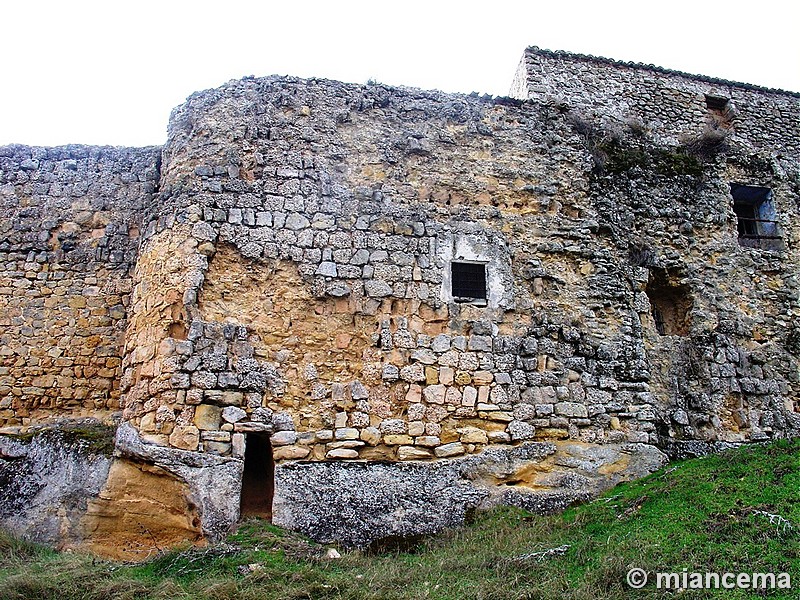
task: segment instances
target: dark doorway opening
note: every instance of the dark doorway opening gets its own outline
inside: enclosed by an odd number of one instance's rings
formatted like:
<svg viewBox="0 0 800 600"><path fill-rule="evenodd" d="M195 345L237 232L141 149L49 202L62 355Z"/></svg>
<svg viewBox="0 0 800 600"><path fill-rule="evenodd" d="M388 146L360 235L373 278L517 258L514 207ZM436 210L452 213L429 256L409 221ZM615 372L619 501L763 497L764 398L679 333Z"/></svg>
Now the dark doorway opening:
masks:
<svg viewBox="0 0 800 600"><path fill-rule="evenodd" d="M247 433L246 438L246 444L240 503L240 513L242 517L255 516L272 520L272 506L274 491L274 464L271 444L267 434L255 433Z"/></svg>

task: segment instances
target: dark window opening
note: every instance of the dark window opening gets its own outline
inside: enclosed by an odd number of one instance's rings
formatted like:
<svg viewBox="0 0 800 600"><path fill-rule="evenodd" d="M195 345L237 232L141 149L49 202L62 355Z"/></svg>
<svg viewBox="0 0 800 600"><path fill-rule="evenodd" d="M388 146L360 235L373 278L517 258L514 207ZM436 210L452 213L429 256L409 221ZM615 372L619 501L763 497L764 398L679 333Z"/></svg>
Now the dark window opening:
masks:
<svg viewBox="0 0 800 600"><path fill-rule="evenodd" d="M274 464L271 444L267 434L257 433L248 433L246 437L246 443L240 502L240 513L242 517L255 516L271 520L272 516L272 505L274 493Z"/></svg>
<svg viewBox="0 0 800 600"><path fill-rule="evenodd" d="M749 186L733 183L731 187L731 194L733 198L733 209L737 219L737 232L740 245L751 247L771 249L779 248L781 243L778 229L777 216L772 199L772 191L765 187Z"/></svg>
<svg viewBox="0 0 800 600"><path fill-rule="evenodd" d="M690 327L690 312L693 305L693 301L688 286L679 282L677 274L664 269L651 269L646 291L651 307L651 313L656 331L660 336L669 336L673 335L682 336L688 335Z"/></svg>
<svg viewBox="0 0 800 600"><path fill-rule="evenodd" d="M710 131L721 129L726 131L732 127L733 110L729 99L724 97L711 95L706 95L705 100L708 112Z"/></svg>
<svg viewBox="0 0 800 600"><path fill-rule="evenodd" d="M451 262L451 271L452 295L456 302L466 302L478 300L486 300L487 296L486 277L486 266L482 263Z"/></svg>
<svg viewBox="0 0 800 600"><path fill-rule="evenodd" d="M706 95L705 97L706 105L709 110L716 111L724 111L728 108L729 104L729 99L724 97L711 95Z"/></svg>

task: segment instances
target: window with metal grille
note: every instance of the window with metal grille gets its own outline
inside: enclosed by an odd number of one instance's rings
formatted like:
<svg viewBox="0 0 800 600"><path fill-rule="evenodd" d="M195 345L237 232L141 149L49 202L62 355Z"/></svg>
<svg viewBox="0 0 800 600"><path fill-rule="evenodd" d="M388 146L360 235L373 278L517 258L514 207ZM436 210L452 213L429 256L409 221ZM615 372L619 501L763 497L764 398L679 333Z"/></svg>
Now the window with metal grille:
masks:
<svg viewBox="0 0 800 600"><path fill-rule="evenodd" d="M733 209L737 219L737 231L740 245L765 248L769 249L780 243L781 238L779 234L776 210L773 201L773 193L768 187L750 186L732 183L730 187L733 200Z"/></svg>
<svg viewBox="0 0 800 600"><path fill-rule="evenodd" d="M455 301L463 301L486 300L487 296L486 279L486 265L481 263L451 262L451 271L452 295Z"/></svg>

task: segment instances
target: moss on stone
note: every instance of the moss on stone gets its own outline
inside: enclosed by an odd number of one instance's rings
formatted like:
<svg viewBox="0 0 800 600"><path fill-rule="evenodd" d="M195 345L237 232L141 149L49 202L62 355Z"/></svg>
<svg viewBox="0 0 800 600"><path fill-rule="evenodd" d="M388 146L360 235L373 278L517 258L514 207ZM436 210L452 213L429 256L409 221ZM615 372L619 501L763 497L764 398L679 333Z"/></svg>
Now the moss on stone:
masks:
<svg viewBox="0 0 800 600"><path fill-rule="evenodd" d="M703 174L704 164L695 156L682 147L676 149L668 148L646 148L627 145L618 140L614 139L596 144L593 149L596 165L601 172L611 174L619 174L627 172L636 167L652 171L665 176L685 176L697 177Z"/></svg>
<svg viewBox="0 0 800 600"><path fill-rule="evenodd" d="M77 443L83 445L91 453L109 456L113 453L115 446L115 441L116 427L99 423L94 424L85 424L63 427L58 430L65 441L69 443Z"/></svg>
<svg viewBox="0 0 800 600"><path fill-rule="evenodd" d="M48 427L35 429L20 433L0 433L1 435L26 444L31 443L36 437L44 435L60 438L64 443L77 446L91 454L111 456L115 447L115 441L116 427L97 422L93 423L79 422L77 423L59 423Z"/></svg>

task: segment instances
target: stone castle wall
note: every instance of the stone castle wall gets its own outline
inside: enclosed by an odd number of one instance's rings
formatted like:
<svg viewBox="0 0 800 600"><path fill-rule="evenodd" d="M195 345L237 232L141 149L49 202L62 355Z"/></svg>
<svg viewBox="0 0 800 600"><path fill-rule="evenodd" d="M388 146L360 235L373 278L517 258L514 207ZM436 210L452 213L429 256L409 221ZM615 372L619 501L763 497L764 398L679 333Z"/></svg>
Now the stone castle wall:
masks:
<svg viewBox="0 0 800 600"><path fill-rule="evenodd" d="M38 398L73 394L65 379L24 392L25 378L56 373L51 362L25 361L25 335L40 336L30 353L59 352L46 337L66 321L65 356L103 362L104 373L93 372L74 411L104 415L123 399L117 453L134 461L110 470L116 474L95 511L95 529L113 532L114 497L134 482L144 460L154 463L196 513L185 537L221 533L236 520L247 435L269 435L276 463L274 521L320 538L362 545L384 536L431 532L475 506L501 502L549 511L656 468L664 458L800 433L798 363L798 185L796 95L529 49L511 99L281 77L246 79L194 95L173 112L164 149L3 149L3 197L13 218L9 236L9 318L4 337L5 425L29 425L50 414ZM763 244L740 240L730 184L769 187L778 236ZM452 296L453 261L485 264L487 300L462 302ZM66 303L38 300L51 271L64 272ZM446 499L431 494L442 477L454 493ZM58 181L85 180L77 199ZM88 351L83 334L116 354ZM36 252L21 250L24 237L37 240ZM387 518L396 503L405 511L404 519ZM31 289L32 302L14 290Z"/></svg>
<svg viewBox="0 0 800 600"><path fill-rule="evenodd" d="M135 348L151 347L149 364L132 359L126 418L156 443L226 455L243 447L237 435L270 420L282 432L273 436L277 458L427 459L480 451L486 444L570 438L593 443L643 442L686 439L742 441L784 431L795 409L796 360L791 352L792 315L796 312L795 191L791 178L746 146L710 157L664 148L658 140L622 138L607 149L603 173L574 113L549 103L500 101L310 80L248 80L196 96L174 114L165 156L162 210L176 218L143 242L138 285L173 298L161 305L144 295L143 338ZM745 179L773 187L787 245L777 250L742 248L737 241L728 183ZM486 262L490 293L486 307L452 302L448 286L450 260L461 258ZM677 335L658 335L651 316L651 294L680 295L682 327ZM652 172L616 167L615 160L646 160ZM169 313L179 336L157 338ZM151 254L191 268L149 266Z"/></svg>
<svg viewBox="0 0 800 600"><path fill-rule="evenodd" d="M72 146L54 148L0 147L0 426L29 426L56 416L107 416L119 409L121 363L128 302L131 286L130 273L136 261L140 223L158 182L159 148L131 149Z"/></svg>
<svg viewBox="0 0 800 600"><path fill-rule="evenodd" d="M511 88L511 95L520 98L533 98L563 103L571 109L611 124L631 126L648 131L662 143L673 144L691 139L714 130L728 130L749 152L762 152L790 171L794 169L800 156L800 122L796 116L800 107L800 94L702 76L690 75L648 65L621 62L589 56L543 50L532 46L524 53ZM708 107L707 97L729 101L724 108Z"/></svg>

